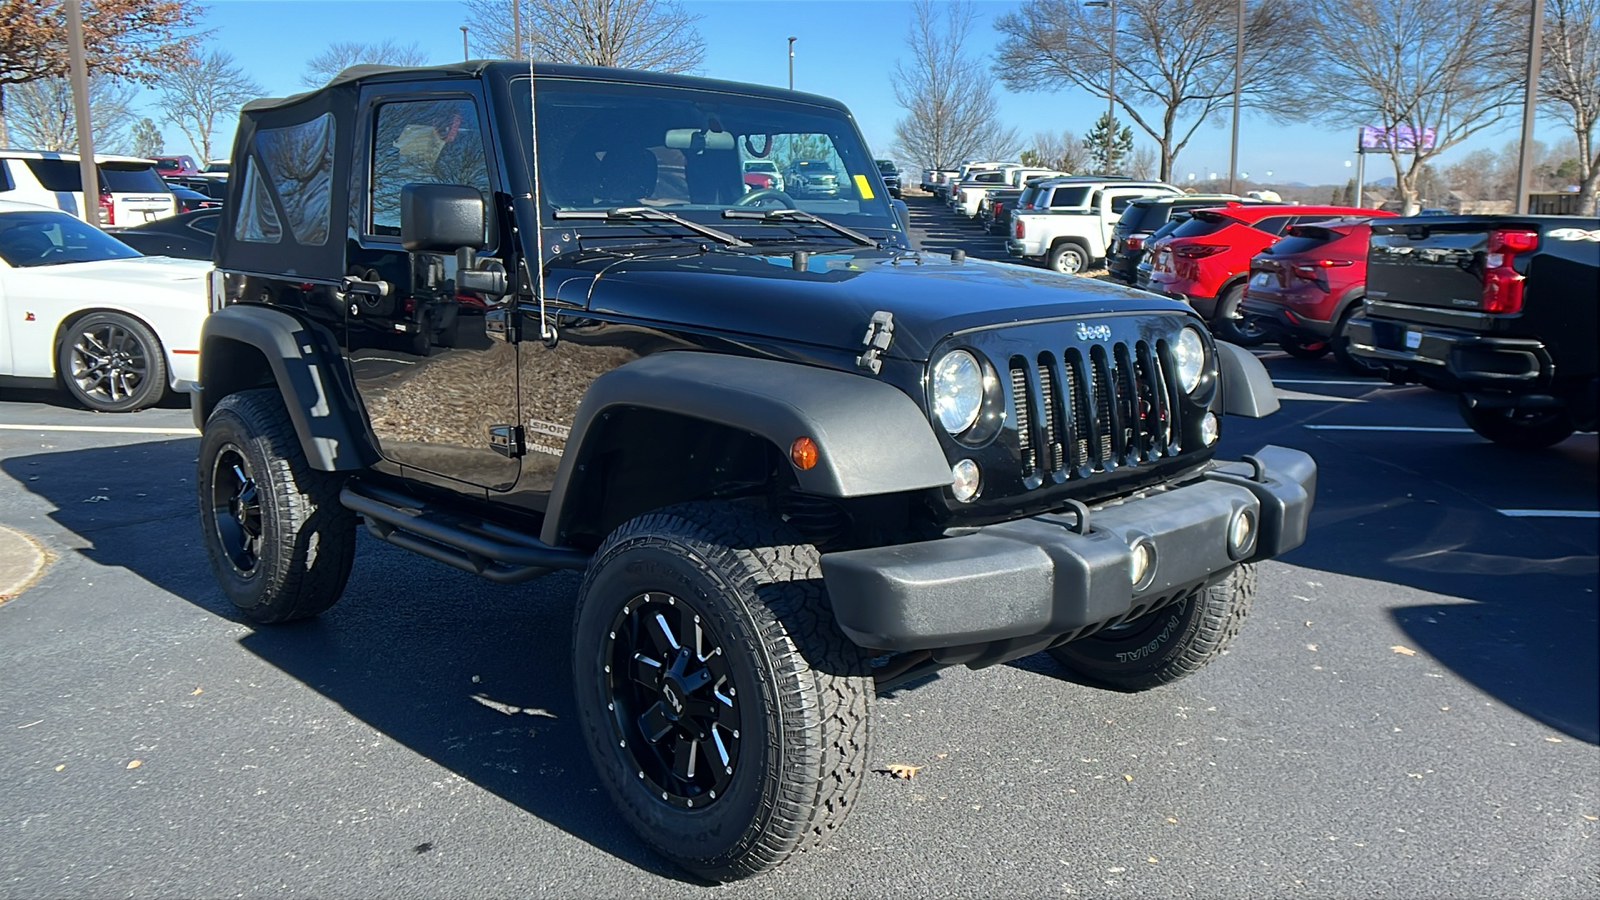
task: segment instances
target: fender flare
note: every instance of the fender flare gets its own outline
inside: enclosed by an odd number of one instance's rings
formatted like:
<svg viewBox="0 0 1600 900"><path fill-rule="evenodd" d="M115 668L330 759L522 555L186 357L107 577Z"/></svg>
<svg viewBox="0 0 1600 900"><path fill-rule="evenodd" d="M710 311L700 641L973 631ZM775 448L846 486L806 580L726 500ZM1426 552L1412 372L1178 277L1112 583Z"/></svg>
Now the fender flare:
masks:
<svg viewBox="0 0 1600 900"><path fill-rule="evenodd" d="M1215 343L1222 382L1222 405L1224 414L1255 418L1261 418L1276 412L1280 407L1271 377L1260 360L1247 350L1229 343L1219 341Z"/></svg>
<svg viewBox="0 0 1600 900"><path fill-rule="evenodd" d="M232 341L255 348L267 362L310 466L322 471L355 471L369 467L379 459L334 336L324 327L308 323L286 311L261 305L236 303L208 316L202 326L199 386L190 399L196 427L203 431L206 419L226 394L241 388L238 376L230 378L225 342Z"/></svg>
<svg viewBox="0 0 1600 900"><path fill-rule="evenodd" d="M594 450L603 417L611 410L630 407L656 410L746 431L771 442L786 459L794 439L811 436L821 451L813 469L791 468L802 491L839 498L888 494L949 486L950 466L926 416L910 397L890 384L868 376L788 362L687 351L668 351L646 356L605 373L590 386L576 413L567 447L558 466L543 529L545 541L556 540L570 515L569 500L581 494L586 459Z"/></svg>

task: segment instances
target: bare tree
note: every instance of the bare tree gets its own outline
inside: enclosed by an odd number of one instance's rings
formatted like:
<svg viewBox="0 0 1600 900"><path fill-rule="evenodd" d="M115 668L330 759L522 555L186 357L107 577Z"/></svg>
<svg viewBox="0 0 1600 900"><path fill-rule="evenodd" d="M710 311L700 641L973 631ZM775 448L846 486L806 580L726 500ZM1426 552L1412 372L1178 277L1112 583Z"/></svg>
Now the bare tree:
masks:
<svg viewBox="0 0 1600 900"><path fill-rule="evenodd" d="M234 116L244 102L262 95L263 89L237 66L231 53L215 50L200 57L194 64L177 68L163 77L160 84L161 94L157 104L165 120L177 126L189 141L202 161L213 159L214 138L219 127L232 130Z"/></svg>
<svg viewBox="0 0 1600 900"><path fill-rule="evenodd" d="M6 124L11 142L32 150L73 151L77 149L76 119L70 80L60 77L49 77L14 86L8 93L9 108ZM132 107L136 91L135 85L103 75L94 75L89 82L90 119L93 125L93 143L98 152L119 153L128 150L128 129L135 119Z"/></svg>
<svg viewBox="0 0 1600 900"><path fill-rule="evenodd" d="M158 73L188 58L199 38L190 32L198 20L200 9L188 0L98 0L84 5L84 40L89 71L151 84ZM6 93L8 87L44 78L67 75L66 19L60 0L0 0L0 146L5 141Z"/></svg>
<svg viewBox="0 0 1600 900"><path fill-rule="evenodd" d="M1203 123L1232 103L1238 0L1117 0L1116 102L1131 120L1155 141L1160 155L1160 179L1170 180L1175 158ZM1055 90L1072 85L1102 99L1108 97L1110 18L1103 10L1087 8L1078 0L1031 0L1016 11L998 17L996 27L1004 37L993 69L1008 87L1020 90ZM1303 115L1308 84L1302 64L1306 31L1301 4L1290 0L1256 0L1248 5L1244 33L1241 104L1284 121Z"/></svg>
<svg viewBox="0 0 1600 900"><path fill-rule="evenodd" d="M1148 180L1156 177L1157 167L1156 153L1148 145L1140 144L1133 151L1128 158L1126 169L1128 174L1137 179Z"/></svg>
<svg viewBox="0 0 1600 900"><path fill-rule="evenodd" d="M976 17L971 3L961 0L939 5L930 0L915 0L910 16L911 26L905 42L911 53L910 61L896 61L891 81L897 103L909 113L895 124L897 154L923 167L947 168L974 156L1007 155L1020 143L1014 129L1002 128L998 119L998 104L994 96L994 80L978 58L965 50Z"/></svg>
<svg viewBox="0 0 1600 900"><path fill-rule="evenodd" d="M340 41L331 43L325 50L308 60L307 71L300 79L308 88L321 86L344 69L354 65L363 64L406 66L420 66L428 63L428 55L415 42L405 45L396 44L391 38L379 42Z"/></svg>
<svg viewBox="0 0 1600 900"><path fill-rule="evenodd" d="M1442 152L1500 124L1523 94L1525 56L1515 51L1515 29L1522 28L1522 45L1526 47L1526 7L1522 0L1431 0L1423 5L1406 0L1317 0L1317 37L1322 59L1318 80L1328 110L1348 116L1351 123L1408 131L1419 139L1390 141L1386 152L1393 164L1404 213L1415 213L1419 207L1418 180L1427 165ZM1428 129L1433 133L1432 144L1423 139Z"/></svg>
<svg viewBox="0 0 1600 900"><path fill-rule="evenodd" d="M1077 173L1085 171L1090 163L1078 137L1071 131L1056 132L1037 132L1031 140L1029 148L1023 152L1020 158L1024 163L1069 173Z"/></svg>
<svg viewBox="0 0 1600 900"><path fill-rule="evenodd" d="M704 60L705 43L694 24L702 17L688 13L678 0L464 0L474 51L483 56L582 64L670 72L696 71ZM516 25L520 23L522 46L517 47ZM513 3L521 16L513 20Z"/></svg>
<svg viewBox="0 0 1600 900"><path fill-rule="evenodd" d="M1577 179L1580 189L1579 210L1590 215L1596 215L1597 184L1600 180L1600 155L1594 143L1594 131L1600 116L1600 0L1547 0L1540 87L1544 105L1570 126L1576 139L1578 167Z"/></svg>

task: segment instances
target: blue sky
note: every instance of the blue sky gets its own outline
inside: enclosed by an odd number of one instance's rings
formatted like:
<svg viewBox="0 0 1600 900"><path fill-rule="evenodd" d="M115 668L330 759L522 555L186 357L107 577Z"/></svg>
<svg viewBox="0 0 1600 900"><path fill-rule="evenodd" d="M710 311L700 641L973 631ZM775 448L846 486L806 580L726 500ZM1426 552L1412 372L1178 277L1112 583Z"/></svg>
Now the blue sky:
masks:
<svg viewBox="0 0 1600 900"><path fill-rule="evenodd" d="M781 86L787 82L786 37L796 35L795 88L838 98L850 106L875 153L884 154L892 140L894 122L903 115L891 92L890 75L895 60L908 54L904 41L911 4L905 0L685 0L685 7L702 17L698 26L708 48L701 75ZM335 40L416 42L437 63L460 60L465 8L452 0L210 0L205 16L211 44L233 53L245 70L275 96L300 91L305 62ZM1247 114L1241 124L1240 169L1261 180L1341 183L1352 174L1355 127L1335 129L1324 123L1284 126ZM1104 102L1072 88L1055 93L1014 93L997 86L1002 120L1026 137L1040 130L1070 129L1081 136L1105 109ZM1174 180L1227 172L1230 120L1223 115L1203 125L1178 160ZM970 51L991 57L999 40L991 21L1019 5L1015 0L980 0ZM1445 162L1481 145L1497 148L1516 137L1517 122L1507 122L1503 130L1447 153ZM167 152L192 152L176 129L166 129ZM1368 179L1392 175L1383 159L1369 158ZM1564 136L1555 124L1541 121L1540 138L1552 142Z"/></svg>

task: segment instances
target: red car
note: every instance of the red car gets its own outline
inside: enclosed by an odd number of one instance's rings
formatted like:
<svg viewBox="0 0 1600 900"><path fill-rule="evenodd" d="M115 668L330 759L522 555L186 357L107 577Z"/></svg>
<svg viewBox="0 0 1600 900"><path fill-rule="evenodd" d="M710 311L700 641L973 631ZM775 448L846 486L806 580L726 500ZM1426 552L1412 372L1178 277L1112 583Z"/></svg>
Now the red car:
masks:
<svg viewBox="0 0 1600 900"><path fill-rule="evenodd" d="M199 170L191 156L183 155L181 156L161 156L153 157L157 174L163 178L193 175L198 174Z"/></svg>
<svg viewBox="0 0 1600 900"><path fill-rule="evenodd" d="M1370 215L1345 217L1290 227L1286 236L1253 258L1242 308L1247 328L1258 330L1275 339L1292 356L1311 360L1332 352L1348 369L1359 374L1378 374L1373 368L1348 353L1346 331L1349 321L1362 313L1367 269L1367 253L1371 232Z"/></svg>
<svg viewBox="0 0 1600 900"><path fill-rule="evenodd" d="M1372 210L1339 206L1251 205L1233 204L1194 211L1190 220L1150 247L1151 269L1149 289L1187 300L1223 339L1247 347L1265 342L1266 334L1245 322L1240 309L1251 258L1274 242L1291 225L1321 221L1344 215L1393 215Z"/></svg>
<svg viewBox="0 0 1600 900"><path fill-rule="evenodd" d="M761 172L747 171L743 175L743 181L749 191L768 189L775 189L777 185L777 176Z"/></svg>

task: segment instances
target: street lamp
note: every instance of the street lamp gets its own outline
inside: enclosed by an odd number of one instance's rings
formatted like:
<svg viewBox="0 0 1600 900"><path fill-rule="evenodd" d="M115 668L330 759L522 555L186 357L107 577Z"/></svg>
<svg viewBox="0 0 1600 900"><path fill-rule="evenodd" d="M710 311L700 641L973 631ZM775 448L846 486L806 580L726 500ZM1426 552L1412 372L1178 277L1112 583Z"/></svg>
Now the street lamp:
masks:
<svg viewBox="0 0 1600 900"><path fill-rule="evenodd" d="M1244 0L1236 0L1237 16L1233 98L1232 99L1233 113L1229 176L1229 193L1235 192L1238 169L1238 145L1243 44L1244 40Z"/></svg>
<svg viewBox="0 0 1600 900"><path fill-rule="evenodd" d="M791 91L794 87L794 44L797 39L794 35L787 38L788 44L788 86Z"/></svg>
<svg viewBox="0 0 1600 900"><path fill-rule="evenodd" d="M469 60L468 41L468 26L463 25L459 27L462 34L463 58L464 61Z"/></svg>
<svg viewBox="0 0 1600 900"><path fill-rule="evenodd" d="M1115 135L1114 123L1115 119L1114 114L1116 100L1115 87L1116 47L1117 20L1116 15L1116 0L1085 0L1084 5L1088 7L1104 7L1109 9L1110 19L1110 38L1108 44L1109 65L1108 70L1108 109L1105 139L1105 151L1104 162L1107 174L1111 174L1114 141Z"/></svg>

